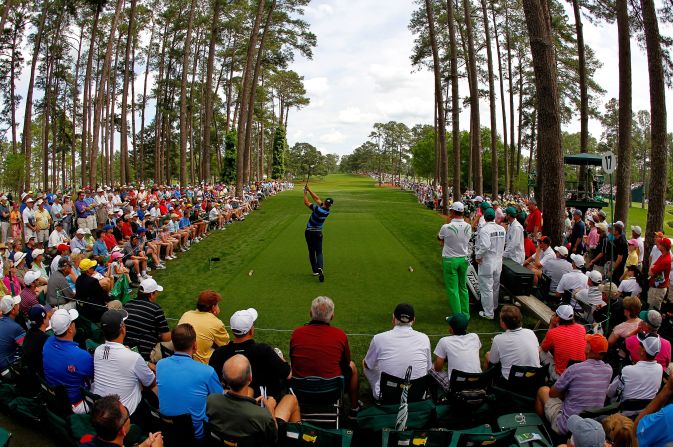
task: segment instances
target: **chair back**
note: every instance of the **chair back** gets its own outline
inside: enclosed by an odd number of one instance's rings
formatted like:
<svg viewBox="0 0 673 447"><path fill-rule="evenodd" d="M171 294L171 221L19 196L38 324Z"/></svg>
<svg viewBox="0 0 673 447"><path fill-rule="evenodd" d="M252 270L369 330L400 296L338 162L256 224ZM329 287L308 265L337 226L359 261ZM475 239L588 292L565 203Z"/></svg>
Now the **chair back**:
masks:
<svg viewBox="0 0 673 447"><path fill-rule="evenodd" d="M80 387L83 399L87 409L87 412L91 412L92 409L95 402L96 401L102 397L98 395L83 387Z"/></svg>
<svg viewBox="0 0 673 447"><path fill-rule="evenodd" d="M499 447L508 447L518 445L515 435L516 429L510 429L508 430L491 433L471 433L467 432L455 433L458 435L458 439L455 445L458 447L474 447L478 446Z"/></svg>
<svg viewBox="0 0 673 447"><path fill-rule="evenodd" d="M26 397L36 397L39 393L39 386L38 375L35 371L19 362L15 362L8 365L8 367L13 381L16 385L16 388L20 395Z"/></svg>
<svg viewBox="0 0 673 447"><path fill-rule="evenodd" d="M344 390L344 376L339 376L329 379L311 376L302 378L292 377L290 381L290 389L296 396L299 403L302 421L333 425L337 430L339 427L339 420Z"/></svg>
<svg viewBox="0 0 673 447"><path fill-rule="evenodd" d="M183 447L195 445L194 430L191 414L184 414L176 416L166 416L162 414L159 414L160 424L161 431L164 439L164 445L168 447Z"/></svg>
<svg viewBox="0 0 673 447"><path fill-rule="evenodd" d="M453 370L451 376L448 395L449 401L453 409L476 410L487 400L489 387L491 387L494 368L491 368L486 371L481 373L469 373L458 370Z"/></svg>
<svg viewBox="0 0 673 447"><path fill-rule="evenodd" d="M262 436L257 434L248 436L240 437L232 436L219 432L211 423L207 422L203 425L207 434L207 440L206 445L212 447L220 447L224 446L231 447L269 447L269 445L263 442Z"/></svg>
<svg viewBox="0 0 673 447"><path fill-rule="evenodd" d="M161 343L159 343L160 350L162 358L167 358L173 355L174 355L174 351L168 348Z"/></svg>
<svg viewBox="0 0 673 447"><path fill-rule="evenodd" d="M69 401L65 386L61 385L51 387L44 378L38 376L42 393L42 397L47 407L47 409L59 417L66 418L73 413L71 405Z"/></svg>
<svg viewBox="0 0 673 447"><path fill-rule="evenodd" d="M539 279L538 283L538 287L543 298L547 298L551 290L551 288L552 278L545 274L542 274Z"/></svg>
<svg viewBox="0 0 673 447"><path fill-rule="evenodd" d="M382 371L379 384L380 389L379 394L379 402L384 405L391 404L399 404L405 382L404 378L400 378L383 372ZM408 386L407 403L416 402L427 399L429 396L430 375L411 380Z"/></svg>
<svg viewBox="0 0 673 447"><path fill-rule="evenodd" d="M511 391L515 393L527 396L535 396L539 388L545 384L548 368L545 366L538 367L522 366L513 365L510 370L509 377L507 383L507 388Z"/></svg>

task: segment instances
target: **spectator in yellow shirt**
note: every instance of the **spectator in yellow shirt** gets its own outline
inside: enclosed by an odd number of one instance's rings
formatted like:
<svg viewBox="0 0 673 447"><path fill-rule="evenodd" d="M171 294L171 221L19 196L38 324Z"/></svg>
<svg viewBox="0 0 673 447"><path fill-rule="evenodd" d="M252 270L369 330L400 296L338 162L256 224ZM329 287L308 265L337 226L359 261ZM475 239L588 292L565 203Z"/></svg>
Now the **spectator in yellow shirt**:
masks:
<svg viewBox="0 0 673 447"><path fill-rule="evenodd" d="M230 337L223 323L218 317L220 311L219 306L219 302L222 298L220 294L212 290L201 291L198 297L197 304L197 309L188 311L183 314L178 324L183 324L187 323L192 325L196 332L197 338L197 348L193 355L194 359L207 365L208 364L214 348L228 344Z"/></svg>
<svg viewBox="0 0 673 447"><path fill-rule="evenodd" d="M50 212L44 208L44 203L42 199L40 199L36 202L37 204L37 210L35 210L35 222L37 237L37 241L39 245L40 243L42 248L46 248L46 244L48 243L49 237L50 224L52 219Z"/></svg>

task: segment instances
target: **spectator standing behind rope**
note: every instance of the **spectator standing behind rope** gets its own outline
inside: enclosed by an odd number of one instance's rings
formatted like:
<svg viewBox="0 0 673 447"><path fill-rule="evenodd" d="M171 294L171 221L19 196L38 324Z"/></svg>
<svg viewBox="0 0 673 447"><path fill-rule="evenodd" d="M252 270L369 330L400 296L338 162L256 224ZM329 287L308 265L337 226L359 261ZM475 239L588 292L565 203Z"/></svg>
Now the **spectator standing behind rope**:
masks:
<svg viewBox="0 0 673 447"><path fill-rule="evenodd" d="M449 304L452 314L462 312L469 318L469 297L467 288L468 244L472 235L471 225L463 219L464 205L460 202L454 202L450 208L451 222L442 226L437 237L442 245L443 273Z"/></svg>
<svg viewBox="0 0 673 447"><path fill-rule="evenodd" d="M312 212L305 231L305 236L309 253L309 258L314 276L319 276L320 283L324 281L323 260L322 245L323 239L322 228L325 221L329 215L331 206L334 200L328 197L323 204L319 197L306 185L304 189L304 203ZM315 204L311 204L306 194L310 194Z"/></svg>

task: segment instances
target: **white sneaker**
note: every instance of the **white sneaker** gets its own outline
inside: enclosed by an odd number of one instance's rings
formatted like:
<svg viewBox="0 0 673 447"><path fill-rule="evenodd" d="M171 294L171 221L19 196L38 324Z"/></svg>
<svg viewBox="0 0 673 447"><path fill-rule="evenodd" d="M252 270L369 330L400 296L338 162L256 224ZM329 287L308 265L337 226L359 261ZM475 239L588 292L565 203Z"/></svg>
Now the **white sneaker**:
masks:
<svg viewBox="0 0 673 447"><path fill-rule="evenodd" d="M160 264L156 266L156 269L159 270L166 269L166 267L162 264Z"/></svg>
<svg viewBox="0 0 673 447"><path fill-rule="evenodd" d="M494 318L494 316L489 316L483 311L479 311L479 316L486 319L491 320L495 319Z"/></svg>

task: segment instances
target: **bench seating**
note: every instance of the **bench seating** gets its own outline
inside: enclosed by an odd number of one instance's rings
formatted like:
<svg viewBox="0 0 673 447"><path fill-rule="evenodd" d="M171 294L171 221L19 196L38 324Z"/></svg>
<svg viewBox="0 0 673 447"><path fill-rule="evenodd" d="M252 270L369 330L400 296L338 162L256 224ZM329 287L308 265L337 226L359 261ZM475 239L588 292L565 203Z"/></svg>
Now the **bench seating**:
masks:
<svg viewBox="0 0 673 447"><path fill-rule="evenodd" d="M531 295L519 295L513 297L514 302L525 308L531 312L537 317L538 321L536 324L535 329L539 328L541 324L548 326L551 319L556 313L546 304L537 298Z"/></svg>

